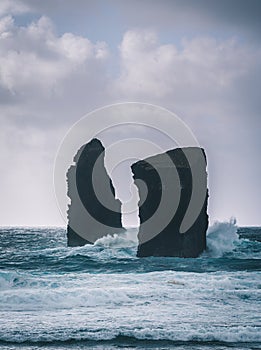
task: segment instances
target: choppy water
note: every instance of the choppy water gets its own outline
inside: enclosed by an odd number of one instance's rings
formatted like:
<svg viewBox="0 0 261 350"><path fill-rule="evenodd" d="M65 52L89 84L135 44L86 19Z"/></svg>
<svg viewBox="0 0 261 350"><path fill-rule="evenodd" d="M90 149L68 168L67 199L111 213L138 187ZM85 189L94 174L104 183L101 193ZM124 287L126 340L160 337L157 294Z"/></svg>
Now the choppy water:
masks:
<svg viewBox="0 0 261 350"><path fill-rule="evenodd" d="M0 348L5 350L10 349L115 349L119 348L130 349L257 349L261 347L260 297L261 293L260 269L261 247L261 228L237 228L231 223L218 223L209 230L208 242L209 250L198 259L166 258L136 258L136 231L132 229L123 234L102 238L93 245L70 249L66 245L66 231L60 228L0 228Z"/></svg>

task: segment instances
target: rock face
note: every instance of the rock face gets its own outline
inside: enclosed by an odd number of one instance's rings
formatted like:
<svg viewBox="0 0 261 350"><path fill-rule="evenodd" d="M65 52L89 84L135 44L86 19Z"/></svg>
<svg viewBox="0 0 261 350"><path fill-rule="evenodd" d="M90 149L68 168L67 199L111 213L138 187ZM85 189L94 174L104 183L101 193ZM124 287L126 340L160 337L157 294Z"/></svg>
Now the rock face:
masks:
<svg viewBox="0 0 261 350"><path fill-rule="evenodd" d="M75 165L70 167L67 174L68 195L71 200L68 211L67 241L69 246L81 246L90 243L94 243L97 239L109 234L113 234L124 230L121 223L121 202L115 198L115 191L111 180L105 168L104 163L105 150L101 142L97 139L92 139L90 142L81 147L74 158Z"/></svg>
<svg viewBox="0 0 261 350"><path fill-rule="evenodd" d="M206 233L208 226L207 204L208 200L206 161L204 149L194 147L177 148L135 163L131 166L135 183L138 188L140 197L139 206L140 227L138 236L139 242L137 257L156 256L197 257L206 249ZM146 187L142 182L146 182Z"/></svg>

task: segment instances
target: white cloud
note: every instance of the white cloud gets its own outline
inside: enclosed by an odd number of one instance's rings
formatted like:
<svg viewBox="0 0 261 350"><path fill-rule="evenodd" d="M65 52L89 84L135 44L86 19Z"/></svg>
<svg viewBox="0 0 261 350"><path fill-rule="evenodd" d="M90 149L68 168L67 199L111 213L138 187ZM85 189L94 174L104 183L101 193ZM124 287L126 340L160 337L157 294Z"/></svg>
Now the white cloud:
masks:
<svg viewBox="0 0 261 350"><path fill-rule="evenodd" d="M55 224L54 205L51 191L52 181L52 162L59 143L67 128L85 113L95 108L110 103L129 100L140 100L161 105L177 112L193 129L206 148L209 155L211 173L210 180L215 191L210 203L215 203L217 215L220 219L224 213L228 215L247 212L241 216L246 224L250 209L237 203L228 193L237 194L240 188L242 198L249 198L250 189L245 186L245 170L251 168L251 161L256 158L250 143L242 142L246 134L242 120L247 120L244 111L251 108L259 96L257 92L260 83L258 69L261 58L260 51L233 40L218 40L212 37L198 37L188 40L183 40L180 47L173 43L163 44L152 30L130 30L125 33L119 47L119 56L112 56L106 42L94 42L84 36L67 33L57 34L53 23L48 17L44 16L24 27L18 25L12 16L8 15L0 19L0 109L2 137L1 149L2 199L0 209L3 214L2 223L29 223L32 209L38 203L34 211L35 223ZM239 167L240 157L243 150L252 156L244 157L244 169ZM259 130L255 119L247 137L251 140L252 130ZM259 198L255 187L257 182L253 181L251 191ZM234 175L236 169L240 169L235 180ZM18 218L15 222L11 222L13 215ZM253 214L253 218L258 218L258 214ZM246 116L251 119L253 113ZM12 210L14 202L17 206ZM234 212L233 205L237 208Z"/></svg>
<svg viewBox="0 0 261 350"><path fill-rule="evenodd" d="M0 16L2 16L8 14L20 14L25 13L30 11L28 6L24 3L22 1L16 0L1 0L0 5Z"/></svg>
<svg viewBox="0 0 261 350"><path fill-rule="evenodd" d="M177 112L192 129L207 152L209 162L210 182L210 214L212 219L225 217L234 214L238 217L240 223L247 222L248 218L257 218L257 202L251 194L257 191L254 182L246 188L248 173L247 169L252 168L259 156L258 149L253 141L256 140L255 128L261 128L259 112L256 108L260 103L256 93L257 86L260 85L260 74L259 63L261 59L261 50L239 42L234 39L222 40L211 37L198 37L188 40L183 40L180 47L173 44L162 45L154 32L145 30L132 30L125 33L120 48L121 70L118 80L114 82L114 89L121 96L133 100L144 101L161 105ZM248 198L249 206L242 205L243 198ZM239 166L243 160L244 168ZM248 157L242 156L248 153ZM253 219L256 223L259 219Z"/></svg>
<svg viewBox="0 0 261 350"><path fill-rule="evenodd" d="M108 46L103 42L92 43L88 38L70 33L57 34L51 20L44 16L26 26L18 26L11 15L0 18L0 98L1 142L0 171L2 175L1 189L2 199L0 203L1 217L1 224L52 224L61 223L59 212L56 206L52 182L53 162L60 142L71 123L79 119L101 96L107 84L106 66L109 55Z"/></svg>
<svg viewBox="0 0 261 350"><path fill-rule="evenodd" d="M237 79L247 74L250 65L256 62L257 57L252 54L251 50L246 50L242 47L233 39L221 41L209 37L187 40L183 40L182 47L178 49L174 44L164 45L160 44L155 33L145 30L134 30L126 32L120 47L120 51L122 72L115 86L119 93L129 95L134 98L139 97L162 98L169 96L177 100L192 95L195 97L208 98L212 96L216 98L217 94L223 93L233 85Z"/></svg>
<svg viewBox="0 0 261 350"><path fill-rule="evenodd" d="M96 64L103 64L108 55L108 50L105 43L93 43L86 38L69 33L66 33L61 36L56 36L52 23L48 18L44 17L26 27L16 27L11 16L3 18L0 22L0 83L2 87L7 89L14 94L20 94L25 95L29 93L35 94L36 89L38 95L42 92L49 94L61 93L64 89L65 79L69 79L79 72L91 83L88 72L92 72Z"/></svg>
<svg viewBox="0 0 261 350"><path fill-rule="evenodd" d="M3 39L7 38L12 34L11 31L13 27L14 23L13 17L9 15L7 16L6 16L1 19L0 20L0 38Z"/></svg>

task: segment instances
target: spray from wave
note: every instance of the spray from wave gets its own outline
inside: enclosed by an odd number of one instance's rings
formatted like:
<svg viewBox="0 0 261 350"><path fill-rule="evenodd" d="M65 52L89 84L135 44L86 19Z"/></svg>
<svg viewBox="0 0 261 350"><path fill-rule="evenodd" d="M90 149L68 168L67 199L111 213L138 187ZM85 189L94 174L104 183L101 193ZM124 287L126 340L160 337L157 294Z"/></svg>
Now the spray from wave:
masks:
<svg viewBox="0 0 261 350"><path fill-rule="evenodd" d="M216 222L211 226L209 228L207 234L207 251L204 255L210 256L216 258L221 257L225 254L233 251L236 245L239 241L239 237L237 233L236 218L232 218L228 221L220 222ZM94 244L94 246L113 249L126 248L133 247L137 246L138 242L137 233L138 235L138 228L131 228L122 233L116 233L113 235L108 235L101 238L97 240Z"/></svg>
<svg viewBox="0 0 261 350"><path fill-rule="evenodd" d="M97 240L93 245L98 246L110 248L120 248L133 247L137 246L138 242L137 233L138 235L138 228L129 228L124 232L120 233L116 233L112 235L107 235Z"/></svg>
<svg viewBox="0 0 261 350"><path fill-rule="evenodd" d="M236 245L239 241L239 237L237 231L236 219L232 217L229 221L220 222L216 221L213 225L209 227L207 234L207 251L204 255L212 257L221 257L225 254L233 251ZM127 231L118 234L110 235L105 236L97 240L94 244L94 246L99 247L115 249L122 248L136 247L138 243L138 239L137 236L138 232L138 228L132 228L125 230Z"/></svg>
<svg viewBox="0 0 261 350"><path fill-rule="evenodd" d="M216 222L208 229L207 236L207 254L213 257L222 257L226 253L233 251L235 247L235 244L239 241L239 237L237 233L236 219L232 217L229 221L225 222Z"/></svg>
<svg viewBox="0 0 261 350"><path fill-rule="evenodd" d="M239 237L237 233L236 218L232 218L228 221L222 222L216 222L211 226L209 228L207 234L207 251L204 255L212 257L221 257L225 254L233 251L237 242L239 241ZM108 235L101 238L96 241L94 245L99 247L115 249L121 248L136 247L138 243L137 235L138 233L138 228L132 228L121 233L112 235Z"/></svg>

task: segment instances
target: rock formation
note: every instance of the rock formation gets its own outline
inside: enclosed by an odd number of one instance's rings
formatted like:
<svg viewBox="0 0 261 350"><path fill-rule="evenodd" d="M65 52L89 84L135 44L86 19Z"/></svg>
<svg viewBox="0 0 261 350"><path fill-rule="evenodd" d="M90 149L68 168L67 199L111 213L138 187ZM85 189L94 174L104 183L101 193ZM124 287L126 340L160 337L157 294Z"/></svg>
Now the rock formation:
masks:
<svg viewBox="0 0 261 350"><path fill-rule="evenodd" d="M137 162L131 166L135 183L138 188L140 197L139 206L140 227L138 236L139 242L137 257L156 256L197 257L206 249L206 233L208 226L207 204L208 198L206 163L206 157L203 149L195 147L190 147L186 148L177 148Z"/></svg>
<svg viewBox="0 0 261 350"><path fill-rule="evenodd" d="M124 230L121 223L121 202L115 198L115 191L111 180L105 169L104 160L105 150L101 142L97 139L92 139L90 142L81 147L74 158L75 165L72 165L69 169L67 175L68 191L68 195L71 200L68 211L68 215L67 238L69 246L81 246L89 243L93 243L99 238L108 234L113 234Z"/></svg>

